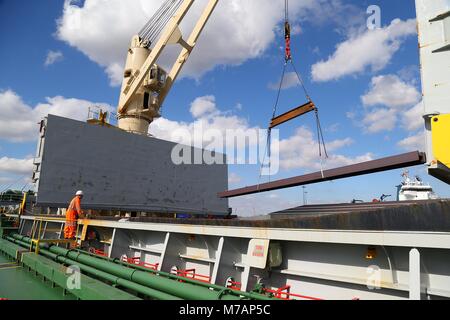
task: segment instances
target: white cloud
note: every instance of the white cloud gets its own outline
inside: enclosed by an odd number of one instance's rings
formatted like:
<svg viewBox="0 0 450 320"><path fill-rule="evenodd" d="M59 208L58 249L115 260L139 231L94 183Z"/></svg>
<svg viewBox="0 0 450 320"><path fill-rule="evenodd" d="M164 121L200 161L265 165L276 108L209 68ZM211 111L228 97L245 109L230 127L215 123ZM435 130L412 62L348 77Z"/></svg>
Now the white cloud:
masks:
<svg viewBox="0 0 450 320"><path fill-rule="evenodd" d="M370 91L361 97L364 106L373 106L382 105L391 108L399 108L416 104L420 98L420 94L414 86L403 81L396 75L391 74L387 75L381 75L372 78Z"/></svg>
<svg viewBox="0 0 450 320"><path fill-rule="evenodd" d="M369 68L373 71L379 71L386 67L391 60L394 54L399 50L402 43L406 37L416 34L416 20L414 19L403 21L399 19L394 19L390 25L383 28L372 30L367 29L363 32L352 34L349 39L337 45L334 53L325 60L320 61L312 66L312 77L314 81L321 82L340 79L345 76L361 73Z"/></svg>
<svg viewBox="0 0 450 320"><path fill-rule="evenodd" d="M415 77L408 77L410 82L405 82L396 75L389 74L373 77L369 91L361 97L363 104L366 109L374 106L383 106L366 110L360 125L367 133L376 133L384 131L391 131L398 126L399 119L403 129L409 132L409 136L398 142L397 146L403 149L411 150L416 149L423 150L424 146L424 137L422 132L415 134L413 132L424 127L424 122L422 117L423 111L423 106L420 100L421 96L414 84Z"/></svg>
<svg viewBox="0 0 450 320"><path fill-rule="evenodd" d="M412 135L400 141L399 141L397 145L401 148L409 151L414 150L424 151L426 149L425 146L425 133L426 132L422 131L414 135Z"/></svg>
<svg viewBox="0 0 450 320"><path fill-rule="evenodd" d="M251 127L245 118L225 112L219 111L214 103L214 108L215 112L210 114L204 114L196 119L192 122L182 122L174 121L163 118L157 119L150 127L150 133L156 137L162 139L187 144L193 144L199 146L205 142L202 136L193 134L196 127L201 126L204 131L211 130L215 130L225 137L227 130L240 130L245 136L252 136L255 130L260 129L259 127ZM319 147L314 133L306 127L300 127L293 136L279 141L280 167L286 170L301 168L309 170L319 170L321 167L318 152ZM331 168L363 161L367 161L372 159L372 155L369 153L354 157L348 157L334 152L350 145L354 142L349 138L346 139L327 141L327 149L330 157L323 162L324 168ZM233 146L234 141L225 141ZM211 95L209 101L215 101ZM179 134L173 135L174 132L183 134ZM273 150L274 156L277 150ZM192 136L194 141L190 141Z"/></svg>
<svg viewBox="0 0 450 320"><path fill-rule="evenodd" d="M300 85L300 82L296 73L294 72L290 72L285 74L281 87L281 89L289 89ZM278 90L280 86L280 83L281 79L277 81L279 82L269 84L268 87L273 90Z"/></svg>
<svg viewBox="0 0 450 320"><path fill-rule="evenodd" d="M37 139L38 133L38 120L33 114L32 108L25 104L19 96L12 91L9 90L4 92L0 92L0 135L1 139L15 142L26 141Z"/></svg>
<svg viewBox="0 0 450 320"><path fill-rule="evenodd" d="M191 104L191 106L190 111L194 118L198 118L207 114L213 113L213 112L217 111L215 100L215 96L209 95L207 96L199 97L194 100Z"/></svg>
<svg viewBox="0 0 450 320"><path fill-rule="evenodd" d="M105 104L100 104L78 99L69 99L59 96L46 98L46 103L40 103L33 107L25 103L20 96L10 90L0 92L0 139L15 142L21 142L37 140L39 127L38 124L47 114L52 114L78 120L86 120L88 115L88 108L97 105L109 111L113 111L113 108Z"/></svg>
<svg viewBox="0 0 450 320"><path fill-rule="evenodd" d="M287 139L280 140L280 167L287 170L301 168L309 170L319 170L322 168L319 156L319 145L312 131L305 127L301 127L297 129L295 134ZM348 165L359 162L372 160L372 154L370 153L355 157L349 157L334 153L338 150L353 144L353 140L347 137L346 139L336 140L326 142L327 150L329 154L329 158L323 161L323 167L325 169Z"/></svg>
<svg viewBox="0 0 450 320"><path fill-rule="evenodd" d="M240 131L244 136L252 136L259 127L251 127L246 119L233 114L232 111L220 111L217 107L214 96L205 96L195 99L191 104L191 112L194 117L194 121L188 122L170 120L163 117L156 119L150 126L149 133L154 136L161 139L189 145L201 146L207 143L201 133L210 132L210 133L217 132L222 138L226 136L228 130ZM234 145L234 141L227 141L230 147ZM199 134L193 134L197 129L203 131Z"/></svg>
<svg viewBox="0 0 450 320"><path fill-rule="evenodd" d="M49 66L63 60L64 57L62 52L60 51L49 51L46 58L44 65L47 66Z"/></svg>
<svg viewBox="0 0 450 320"><path fill-rule="evenodd" d="M244 135L251 136L258 127L250 127L246 119L233 115L221 112L217 112L216 114L204 116L194 120L193 122L186 122L169 120L163 117L158 119L151 124L149 132L154 136L160 139L166 140L189 145L201 146L206 142L201 135L195 135L194 132L195 128L201 128L202 132L211 132L215 131L225 138L227 130L241 130ZM234 141L226 141L230 143Z"/></svg>
<svg viewBox="0 0 450 320"><path fill-rule="evenodd" d="M162 0L151 1L137 0L110 0L106 6L104 1L92 0L86 0L83 6L77 5L77 1L66 0L63 14L58 23L57 37L77 48L106 69L112 83L116 85L121 82L127 47L132 36L138 32L163 2ZM272 4L272 1L250 0L252 1L221 1L202 35L192 56L184 69L185 75L197 78L217 65L238 65L246 60L260 56L273 40L275 36L273 28L282 15L281 3ZM186 22L182 26L183 31L191 30L200 11L206 1L197 1L193 8L193 12L186 17ZM167 65L169 57L163 58L162 66Z"/></svg>
<svg viewBox="0 0 450 320"><path fill-rule="evenodd" d="M242 180L242 178L238 175L235 173L231 173L228 178L228 183L231 184L231 185L240 183Z"/></svg>
<svg viewBox="0 0 450 320"><path fill-rule="evenodd" d="M400 118L404 128L409 131L418 129L423 123L421 115L421 105L419 102L421 96L414 84L414 79L410 79L410 82L403 81L399 76L392 74L387 74L373 77L368 92L360 98L364 107L364 115L362 120L357 122L357 125L361 127L368 133L376 133L384 131L391 131L398 126L398 121ZM357 117L353 114L353 121Z"/></svg>
<svg viewBox="0 0 450 320"><path fill-rule="evenodd" d="M33 165L33 158L19 159L5 157L1 157L3 158L0 158L0 174L3 175L7 174L24 175L29 175L31 176Z"/></svg>
<svg viewBox="0 0 450 320"><path fill-rule="evenodd" d="M380 109L376 109L370 112L365 115L362 121L363 126L367 132L372 133L376 133L384 131L390 131L394 129L397 122L397 112L393 109L388 109L382 108Z"/></svg>
<svg viewBox="0 0 450 320"><path fill-rule="evenodd" d="M424 108L422 102L420 102L412 108L403 112L402 115L402 120L403 126L406 130L410 131L414 131L424 127L424 118L423 120Z"/></svg>
<svg viewBox="0 0 450 320"><path fill-rule="evenodd" d="M65 0L63 13L58 22L56 34L58 38L81 51L93 61L104 67L111 80L113 86L121 83L127 47L132 36L138 32L161 5L164 0L109 0L106 5L104 0L85 0L82 4L76 0ZM199 78L206 72L220 65L238 65L250 59L260 57L273 43L277 30L284 17L284 0L228 0L220 1L198 42L194 52L184 69L184 76ZM339 0L306 0L304 1L291 1L290 6L290 15L293 22L294 34L299 30L297 20L312 22L316 25L333 23L339 28L347 29L361 23L362 14L355 19L356 6L344 4ZM191 30L207 0L195 1L192 11L181 27L184 32ZM162 66L167 65L168 57L162 57Z"/></svg>

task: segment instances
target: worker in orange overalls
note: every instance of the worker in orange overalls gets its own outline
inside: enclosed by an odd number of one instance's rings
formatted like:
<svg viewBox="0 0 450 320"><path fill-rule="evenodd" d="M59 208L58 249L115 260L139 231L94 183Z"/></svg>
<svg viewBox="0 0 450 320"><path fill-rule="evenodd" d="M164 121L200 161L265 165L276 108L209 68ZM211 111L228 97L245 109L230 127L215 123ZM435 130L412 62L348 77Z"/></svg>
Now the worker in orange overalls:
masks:
<svg viewBox="0 0 450 320"><path fill-rule="evenodd" d="M81 201L83 197L83 191L76 191L76 196L72 199L66 213L66 222L64 230L64 239L75 239L76 235L77 223L78 217L82 214L81 205Z"/></svg>

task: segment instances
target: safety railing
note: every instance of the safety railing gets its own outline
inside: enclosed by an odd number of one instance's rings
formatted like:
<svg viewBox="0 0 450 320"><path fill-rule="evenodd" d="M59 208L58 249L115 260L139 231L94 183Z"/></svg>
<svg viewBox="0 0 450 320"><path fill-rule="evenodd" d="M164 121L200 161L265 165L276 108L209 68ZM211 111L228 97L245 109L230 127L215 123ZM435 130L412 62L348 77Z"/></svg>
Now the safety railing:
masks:
<svg viewBox="0 0 450 320"><path fill-rule="evenodd" d="M111 112L107 110L103 111L105 108L101 106L99 106L93 105L95 106L90 106L88 109L88 114L87 119L90 120L99 120L109 124L114 124L111 122L118 122L116 121L117 117L117 113Z"/></svg>
<svg viewBox="0 0 450 320"><path fill-rule="evenodd" d="M31 239L30 246L30 252L33 251L33 244L35 247L35 253L39 255L40 243L63 244L69 244L73 247L77 247L78 243L76 239L44 239L45 231L43 233L43 228L44 222L54 221L55 222L61 222L66 220L59 218L41 217L34 217L33 224L29 233ZM79 231L79 224L77 224L76 235L78 235Z"/></svg>
<svg viewBox="0 0 450 320"><path fill-rule="evenodd" d="M283 300L294 300L294 298L297 298L307 300L325 300L320 298L303 295L291 293L290 291L291 287L290 285L286 285L286 286L276 289L269 289L265 288L263 289L265 293L271 294L276 298Z"/></svg>

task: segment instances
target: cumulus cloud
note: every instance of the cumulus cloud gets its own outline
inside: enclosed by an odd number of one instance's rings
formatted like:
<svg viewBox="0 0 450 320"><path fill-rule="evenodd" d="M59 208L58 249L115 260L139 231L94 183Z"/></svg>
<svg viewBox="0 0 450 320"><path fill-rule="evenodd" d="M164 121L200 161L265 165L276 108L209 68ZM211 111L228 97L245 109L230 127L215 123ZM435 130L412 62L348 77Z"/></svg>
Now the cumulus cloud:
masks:
<svg viewBox="0 0 450 320"><path fill-rule="evenodd" d="M183 144L207 147L209 140L206 134L216 134L222 137L227 137L227 131L239 132L243 136L252 136L260 128L256 126L251 127L246 119L235 114L231 111L222 111L217 107L215 95L197 97L191 104L191 110L194 120L190 122L170 120L163 117L156 119L150 126L149 133L157 138ZM224 142L224 147L233 147L235 142L229 139ZM218 151L213 145L211 149L215 149Z"/></svg>
<svg viewBox="0 0 450 320"><path fill-rule="evenodd" d="M49 51L47 55L46 59L44 63L45 66L49 66L63 60L63 53L60 51Z"/></svg>
<svg viewBox="0 0 450 320"><path fill-rule="evenodd" d="M217 111L216 107L215 98L214 96L210 95L207 96L199 97L194 100L191 104L191 106L190 111L194 118L197 118L207 114L213 113L213 112Z"/></svg>
<svg viewBox="0 0 450 320"><path fill-rule="evenodd" d="M305 127L301 127L296 130L295 134L287 139L280 140L280 148L279 152L280 158L280 167L287 170L300 168L308 170L318 170L322 169L319 157L319 146L314 134L312 131ZM329 154L329 158L323 161L323 168L326 169L353 164L354 163L372 160L372 154L370 153L355 157L349 157L335 153L337 151L354 143L353 139L347 138L346 139L334 140L326 142L327 150Z"/></svg>
<svg viewBox="0 0 450 320"><path fill-rule="evenodd" d="M414 131L424 127L424 122L423 115L425 110L422 101L420 102L410 109L402 113L402 123L404 128L409 131Z"/></svg>
<svg viewBox="0 0 450 320"><path fill-rule="evenodd" d="M0 157L0 174L2 175L6 174L23 175L29 175L31 176L33 165L33 159L31 158L22 159L18 159L6 157L2 157L1 159Z"/></svg>
<svg viewBox="0 0 450 320"><path fill-rule="evenodd" d="M414 135L408 136L407 138L403 139L396 144L401 148L409 151L414 150L424 151L426 149L425 146L425 131L422 131Z"/></svg>
<svg viewBox="0 0 450 320"><path fill-rule="evenodd" d="M368 133L379 133L385 131L391 131L399 127L407 131L408 136L397 143L398 148L409 150L424 150L424 146L425 140L423 131L417 131L424 128L424 122L423 117L424 109L420 94L416 87L416 78L412 76L408 76L406 81L398 76L391 74L373 77L368 92L360 97L364 107L362 120L356 120L357 116L353 113L350 118L354 121Z"/></svg>
<svg viewBox="0 0 450 320"><path fill-rule="evenodd" d="M371 88L366 94L361 97L364 106L373 106L382 105L391 108L399 108L415 104L420 98L420 94L416 88L416 87L401 80L397 75L390 74L388 75L382 75L371 78Z"/></svg>
<svg viewBox="0 0 450 320"><path fill-rule="evenodd" d="M337 45L334 53L325 60L320 61L312 66L311 74L314 81L321 82L336 80L349 75L361 73L369 69L373 71L380 71L388 65L395 53L399 50L402 43L407 37L416 34L416 19L410 19L405 21L398 19L394 19L390 25L383 28L371 30L366 29L364 32L358 32L352 35L345 41Z"/></svg>
<svg viewBox="0 0 450 320"><path fill-rule="evenodd" d="M126 57L126 49L132 36L137 33L160 6L164 0L149 1L139 0L108 0L108 5L104 5L104 1L92 0L86 0L82 6L76 1L65 0L63 15L58 21L57 37L62 40L82 51L92 60L104 67L111 79L112 84L116 85L121 82L124 62ZM184 74L196 78L217 65L237 65L248 59L260 56L274 38L274 26L281 17L281 3L274 4L270 1L223 1L219 2L217 9L199 41L195 52L185 67ZM182 27L183 31L191 30L206 1L197 1ZM161 65L166 65L172 57L163 57Z"/></svg>
<svg viewBox="0 0 450 320"><path fill-rule="evenodd" d="M394 129L397 122L397 114L396 110L390 109L382 108L380 109L376 109L370 112L365 115L362 122L366 131L369 133L376 133L384 131L390 131Z"/></svg>
<svg viewBox="0 0 450 320"><path fill-rule="evenodd" d="M47 97L45 103L40 103L35 106L31 106L25 103L20 96L11 90L0 92L0 139L15 142L23 142L36 140L38 136L38 132L39 128L38 124L47 114L52 114L78 120L86 120L88 115L88 109L94 105L101 106L104 110L113 111L113 108L105 104L99 103L94 103L89 101L77 99L69 99L61 96L51 97Z"/></svg>
<svg viewBox="0 0 450 320"><path fill-rule="evenodd" d="M388 74L373 77L369 89L365 94L361 96L361 100L364 107L362 120L358 121L358 125L362 127L367 133L376 133L384 131L390 131L398 126L398 121L401 120L404 128L409 131L418 129L423 123L420 113L421 111L421 103L419 103L421 96L414 83L414 79L410 79L408 83L395 74Z"/></svg>
<svg viewBox="0 0 450 320"><path fill-rule="evenodd" d="M408 136L397 143L398 148L409 150L423 150L425 141L423 131L417 132L425 125L422 117L424 110L420 94L416 87L416 79L411 76L406 77L407 81L394 74L389 74L373 77L368 92L360 97L364 107L362 120L358 121L354 113L351 114L351 118L366 132L371 134L386 131L391 131L398 127L402 128L408 132Z"/></svg>
<svg viewBox="0 0 450 320"><path fill-rule="evenodd" d="M56 34L58 38L81 51L93 61L104 67L114 86L121 83L127 47L132 36L141 29L164 0L126 0L109 0L107 6L103 0L86 0L81 3L75 0L65 0L62 15L58 21ZM228 0L220 2L199 40L196 49L182 72L184 76L199 78L206 72L217 66L238 65L250 59L260 57L272 44L284 16L284 0ZM337 29L347 30L360 23L365 14L357 15L362 12L353 5L345 4L339 0L306 0L304 1L291 1L290 6L290 14L293 21L307 21L317 25L333 23ZM181 27L184 33L192 28L207 0L196 1ZM161 57L161 65L165 66L175 55L170 53L167 57ZM298 29L298 23L294 23L294 34Z"/></svg>

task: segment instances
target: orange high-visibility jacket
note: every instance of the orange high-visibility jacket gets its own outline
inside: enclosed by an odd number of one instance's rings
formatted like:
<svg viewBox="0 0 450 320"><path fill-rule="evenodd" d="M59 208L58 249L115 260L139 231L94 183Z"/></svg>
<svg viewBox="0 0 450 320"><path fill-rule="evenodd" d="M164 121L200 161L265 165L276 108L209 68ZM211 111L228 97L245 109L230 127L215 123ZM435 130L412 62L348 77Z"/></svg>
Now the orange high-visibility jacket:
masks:
<svg viewBox="0 0 450 320"><path fill-rule="evenodd" d="M79 215L82 213L81 208L80 202L80 198L77 196L76 195L71 201L66 213L66 221L74 221L78 220Z"/></svg>

